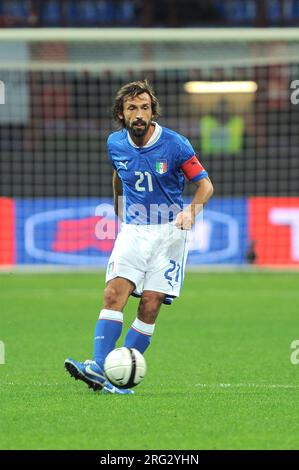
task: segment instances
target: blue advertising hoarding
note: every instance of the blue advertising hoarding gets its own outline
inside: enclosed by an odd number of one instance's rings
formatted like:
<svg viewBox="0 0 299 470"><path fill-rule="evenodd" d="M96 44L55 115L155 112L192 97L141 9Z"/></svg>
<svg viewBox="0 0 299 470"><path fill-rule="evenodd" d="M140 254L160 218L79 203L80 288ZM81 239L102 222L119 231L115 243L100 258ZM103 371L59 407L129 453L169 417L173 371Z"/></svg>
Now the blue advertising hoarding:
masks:
<svg viewBox="0 0 299 470"><path fill-rule="evenodd" d="M86 266L106 266L118 229L118 222L114 215L113 203L112 199L82 198L70 198L68 199L46 199L16 200L15 204L16 222L16 264L40 264ZM212 264L241 264L245 262L245 255L247 244L247 201L243 198L213 198L198 219L196 225L190 235L190 249L187 263L191 265Z"/></svg>

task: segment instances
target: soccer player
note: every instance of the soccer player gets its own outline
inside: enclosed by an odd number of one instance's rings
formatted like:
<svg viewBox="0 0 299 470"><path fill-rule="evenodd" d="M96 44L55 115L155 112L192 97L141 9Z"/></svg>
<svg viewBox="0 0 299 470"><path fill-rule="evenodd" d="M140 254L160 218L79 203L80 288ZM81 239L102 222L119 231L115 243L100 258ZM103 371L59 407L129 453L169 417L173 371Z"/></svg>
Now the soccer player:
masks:
<svg viewBox="0 0 299 470"><path fill-rule="evenodd" d="M200 212L213 193L213 187L207 173L199 161L190 143L186 138L170 129L161 126L155 121L159 114L159 103L150 84L146 80L129 83L120 88L116 96L112 115L121 129L108 137L108 154L114 169L113 184L115 212L123 222L107 267L103 306L95 328L94 343L94 359L82 363L69 358L65 362L65 367L72 376L85 382L92 388L110 393L129 394L134 392L129 389L119 389L106 381L103 369L104 361L109 352L114 349L122 331L123 311L130 295L139 296L140 300L136 318L126 334L124 346L137 349L143 354L149 346L155 327L155 323L162 303L171 304L172 300L179 295L183 280L188 248L188 233L194 224L196 215ZM190 204L184 208L182 196L185 178L195 184L196 191Z"/></svg>

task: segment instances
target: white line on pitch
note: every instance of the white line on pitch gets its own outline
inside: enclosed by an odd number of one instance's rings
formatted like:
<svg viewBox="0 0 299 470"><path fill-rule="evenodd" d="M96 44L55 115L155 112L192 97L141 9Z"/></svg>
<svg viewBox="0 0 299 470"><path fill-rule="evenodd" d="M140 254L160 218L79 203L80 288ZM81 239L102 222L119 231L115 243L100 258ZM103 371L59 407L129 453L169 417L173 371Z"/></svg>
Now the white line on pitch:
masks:
<svg viewBox="0 0 299 470"><path fill-rule="evenodd" d="M282 389L285 388L285 389L292 388L299 388L299 385L293 384L268 384L246 383L239 383L235 384L227 383L209 384L197 383L199 384L195 384L195 386L203 388L269 388L273 389L278 388Z"/></svg>
<svg viewBox="0 0 299 470"><path fill-rule="evenodd" d="M16 386L29 386L48 387L62 387L67 386L70 384L62 383L40 383L32 382L34 383L26 382L22 383L10 382L1 382L0 380L0 386L7 386L11 385Z"/></svg>
<svg viewBox="0 0 299 470"><path fill-rule="evenodd" d="M218 389L241 388L253 388L276 389L299 389L299 384L268 384L246 383L226 383L210 384L198 383L194 386L201 388ZM67 383L48 383L28 382L24 383L8 382L0 381L0 386L23 386L50 387L67 387L70 385Z"/></svg>

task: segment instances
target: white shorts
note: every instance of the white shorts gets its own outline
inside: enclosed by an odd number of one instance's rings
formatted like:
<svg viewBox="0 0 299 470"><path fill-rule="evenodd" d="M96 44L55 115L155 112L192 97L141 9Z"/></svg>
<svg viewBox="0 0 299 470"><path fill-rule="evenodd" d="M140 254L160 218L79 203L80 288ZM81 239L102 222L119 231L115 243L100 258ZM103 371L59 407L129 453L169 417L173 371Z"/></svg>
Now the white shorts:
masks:
<svg viewBox="0 0 299 470"><path fill-rule="evenodd" d="M144 225L122 224L122 228L118 235L108 263L106 275L106 282L118 277L126 278L135 284L135 294L141 295L144 290L149 290L164 293L171 297L178 297L180 292L184 277L184 273L188 251L188 231L178 229L173 223L157 225Z"/></svg>

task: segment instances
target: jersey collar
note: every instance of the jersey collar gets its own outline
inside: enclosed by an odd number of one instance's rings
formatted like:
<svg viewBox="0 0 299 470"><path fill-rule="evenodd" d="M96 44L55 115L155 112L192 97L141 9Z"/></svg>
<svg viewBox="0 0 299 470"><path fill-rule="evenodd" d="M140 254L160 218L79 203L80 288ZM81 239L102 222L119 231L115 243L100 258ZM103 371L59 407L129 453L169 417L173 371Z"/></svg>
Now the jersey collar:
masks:
<svg viewBox="0 0 299 470"><path fill-rule="evenodd" d="M147 143L147 144L142 147L143 148L147 148L151 146L157 142L160 137L162 132L162 128L158 123L154 122L151 123L155 125L155 129L151 137ZM141 148L136 145L131 138L129 133L127 130L127 137L129 142L133 147L137 148Z"/></svg>

